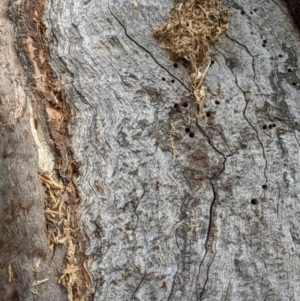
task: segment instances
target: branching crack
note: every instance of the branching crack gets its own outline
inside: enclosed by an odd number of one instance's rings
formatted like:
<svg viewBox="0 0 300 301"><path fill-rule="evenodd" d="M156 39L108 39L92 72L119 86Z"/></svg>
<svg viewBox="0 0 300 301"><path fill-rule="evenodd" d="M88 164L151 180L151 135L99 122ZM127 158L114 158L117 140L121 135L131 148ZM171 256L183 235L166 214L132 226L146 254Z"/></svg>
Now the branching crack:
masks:
<svg viewBox="0 0 300 301"><path fill-rule="evenodd" d="M172 77L178 81L187 91L191 92L191 91L179 78L172 74L169 70L159 63L150 51L136 41L127 33L127 29L111 10L109 5L108 4L108 8L111 14L119 24L124 30L126 37L130 40L136 45L148 54L150 55L150 56L157 65L163 69Z"/></svg>
<svg viewBox="0 0 300 301"><path fill-rule="evenodd" d="M210 213L209 222L206 239L205 244L205 253L199 267L199 270L196 282L197 284L200 276L201 268L203 264L209 251L209 240L211 236L213 219L213 211L216 199L216 193L214 185L212 182L212 180L217 178L218 177L224 172L226 164L227 157L223 155L224 159L221 171L213 176L210 183L212 188L213 194L213 198L212 202L210 206ZM204 293L205 288L209 278L209 271L216 254L217 253L214 253L213 258L207 270L207 277L201 292L197 298L197 300L201 300L202 297Z"/></svg>
<svg viewBox="0 0 300 301"><path fill-rule="evenodd" d="M228 68L234 77L235 81L235 83L238 88L242 93L246 104L244 110L243 109L243 114L244 118L251 127L255 132L256 133L256 137L262 149L262 153L265 161L264 174L264 176L267 184L268 180L267 178L266 171L268 166L268 162L266 158L265 151L263 144L259 137L258 131L257 130L247 117L246 115L246 111L249 103L247 99L245 94L246 92L242 89L238 83L237 78L235 74L231 68ZM223 54L219 51L217 50L222 56L226 59Z"/></svg>
<svg viewBox="0 0 300 301"><path fill-rule="evenodd" d="M221 151L217 149L211 141L208 134L204 131L200 124L199 123L197 118L196 121L196 125L201 132L207 139L207 141L214 150L219 154L225 158L226 157Z"/></svg>

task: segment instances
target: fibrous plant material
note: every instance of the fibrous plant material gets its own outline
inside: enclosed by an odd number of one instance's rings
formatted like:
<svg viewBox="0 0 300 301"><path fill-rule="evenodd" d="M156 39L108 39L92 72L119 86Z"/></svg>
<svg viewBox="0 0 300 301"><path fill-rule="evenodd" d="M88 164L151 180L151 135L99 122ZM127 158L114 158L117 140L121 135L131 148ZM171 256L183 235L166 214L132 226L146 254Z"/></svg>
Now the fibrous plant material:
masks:
<svg viewBox="0 0 300 301"><path fill-rule="evenodd" d="M16 46L21 64L24 66L24 72L27 78L28 94L36 103L36 114L35 127L40 128L48 139L50 148L53 153L55 160L53 173L55 177L44 171L40 173L40 179L45 191L45 212L50 250L53 254L54 245L59 244L66 246L66 252L59 282L67 289L69 301L87 300L89 282L89 278L84 266L85 240L80 227L78 209L80 198L73 177L78 169L78 165L75 161L68 143L68 123L71 117L71 113L67 100L55 75L50 65L47 44L45 37L46 27L42 20L45 4L45 0L35 0L29 1L22 0L12 1L8 14L9 18L14 22L16 39ZM37 289L32 289L32 293L38 293Z"/></svg>
<svg viewBox="0 0 300 301"><path fill-rule="evenodd" d="M203 84L204 79L211 62L208 55L211 45L217 42L228 27L228 11L222 7L218 0L177 0L171 11L168 19L165 24L154 31L154 36L159 42L163 48L169 51L172 60L184 59L188 62L190 66L189 70L191 87L197 102L199 111L198 117L204 116L203 110L205 99L206 90Z"/></svg>
<svg viewBox="0 0 300 301"><path fill-rule="evenodd" d="M72 217L73 205L66 202L68 198L66 194L70 193L68 187L56 182L50 174L40 172L40 179L44 187L45 193L45 214L48 231L48 243L51 250L53 250L55 245L60 244L64 245L66 248L66 254L64 262L64 266L61 272L61 276L58 282L62 284L66 289L68 293L68 297L69 301L78 300L85 300L84 293L89 285L90 280L88 274L84 269L82 264L78 260L75 253L78 253L77 232L75 228L80 226L74 224L74 220Z"/></svg>

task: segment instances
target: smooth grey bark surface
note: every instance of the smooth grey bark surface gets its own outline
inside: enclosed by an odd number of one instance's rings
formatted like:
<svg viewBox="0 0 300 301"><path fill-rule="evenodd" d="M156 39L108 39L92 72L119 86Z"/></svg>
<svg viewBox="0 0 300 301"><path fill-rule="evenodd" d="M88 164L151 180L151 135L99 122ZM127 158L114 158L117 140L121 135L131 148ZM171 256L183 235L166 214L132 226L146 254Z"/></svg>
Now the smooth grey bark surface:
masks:
<svg viewBox="0 0 300 301"><path fill-rule="evenodd" d="M214 62L205 78L208 91L206 103L207 118L196 120L197 108L189 93L188 76L182 63L176 69L151 35L155 26L164 24L173 1L140 0L134 1L114 1L52 0L48 5L45 20L53 67L64 87L72 108L72 117L70 128L75 159L81 164L80 173L76 181L82 197L81 219L89 244L88 255L91 259L92 295L95 300L299 300L300 251L299 152L300 111L299 100L299 53L300 46L299 33L294 26L283 1L222 1L232 11L228 32L213 48L210 55ZM169 138L172 125L177 130L173 136L177 159L173 162ZM192 139L186 132L187 127L195 135Z"/></svg>

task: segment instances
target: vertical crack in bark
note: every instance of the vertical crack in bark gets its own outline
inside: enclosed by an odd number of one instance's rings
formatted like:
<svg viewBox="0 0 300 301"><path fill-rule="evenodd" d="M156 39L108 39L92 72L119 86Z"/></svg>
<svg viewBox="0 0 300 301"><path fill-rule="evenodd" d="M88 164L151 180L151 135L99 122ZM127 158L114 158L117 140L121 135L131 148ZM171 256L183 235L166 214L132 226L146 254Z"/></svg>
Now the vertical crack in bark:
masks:
<svg viewBox="0 0 300 301"><path fill-rule="evenodd" d="M216 194L215 187L212 181L218 177L224 172L226 165L227 157L223 155L224 156L224 160L222 166L222 168L219 173L215 174L211 179L210 183L212 188L213 194L213 198L212 202L210 206L210 211L209 222L206 239L205 244L205 253L201 262L199 266L199 271L197 277L196 283L198 283L201 271L201 268L209 252L209 241L211 237L213 220L213 212L214 206L216 199ZM216 251L213 256L213 258L207 270L207 277L203 287L199 295L199 298L196 299L201 301L202 296L204 293L205 287L209 278L209 270L212 263L215 257L216 253Z"/></svg>
<svg viewBox="0 0 300 301"><path fill-rule="evenodd" d="M198 117L204 116L204 109L206 90L204 86L204 79L210 65L210 61L208 57L208 53L212 44L218 41L223 32L227 29L228 24L227 15L227 10L223 8L217 0L211 1L202 1L201 6L198 1L191 0L187 1L177 1L174 6L165 25L155 30L154 37L161 43L162 47L170 52L172 60L183 59L187 61L190 65L189 69L191 88L195 98L198 109ZM196 119L196 125L199 130L206 138L213 150L224 158L221 170L214 175L210 180L213 192L213 199L210 205L210 210L207 233L205 244L205 253L199 267L199 271L197 277L196 286L200 275L202 265L210 249L209 242L211 238L213 225L213 214L216 197L215 189L212 180L220 175L225 169L226 156L212 144L210 137L204 131ZM171 300L176 284L176 280L179 276L177 271L168 300ZM202 296L209 278L209 271L210 267L208 267L207 274L207 278L200 296ZM213 254L213 261L215 256L217 254Z"/></svg>
<svg viewBox="0 0 300 301"><path fill-rule="evenodd" d="M211 261L207 270L207 275L205 276L207 276L202 290L199 296L199 298L197 298L197 301L199 300L200 301L202 300L202 297L205 291L205 288L209 279L209 272L215 257L217 252L215 252Z"/></svg>
<svg viewBox="0 0 300 301"><path fill-rule="evenodd" d="M253 129L255 131L256 135L258 141L261 146L262 150L262 152L265 162L264 172L264 176L267 184L268 181L267 175L266 173L268 165L268 162L265 154L265 150L262 142L259 137L258 131L256 129L252 124L249 119L248 119L246 115L246 111L248 106L249 101L246 98L245 94L242 89L238 86L239 88L243 93L245 101L245 107L243 113L243 115L245 119L248 123Z"/></svg>
<svg viewBox="0 0 300 301"><path fill-rule="evenodd" d="M145 274L139 283L137 287L134 291L130 299L131 300L133 300L134 295L137 293L140 287L145 279L145 276L146 278L147 274Z"/></svg>
<svg viewBox="0 0 300 301"><path fill-rule="evenodd" d="M73 179L79 168L73 157L72 151L68 145L68 123L70 119L70 110L64 94L56 80L53 72L48 61L48 52L45 37L46 28L42 21L45 4L44 0L36 0L30 1L22 0L17 2L11 1L8 15L14 24L17 39L16 47L20 61L24 67L31 98L35 98L37 109L36 115L40 118L37 126L41 127L48 140L49 145L54 155L55 160L54 169L51 174L47 171L40 171L40 179L45 189L45 214L47 223L49 250L54 257L54 245L61 244L66 247L66 252L59 282L67 289L69 301L79 298L84 301L90 281L88 274L84 266L85 240L80 228L80 222L77 209L80 201L80 197Z"/></svg>
<svg viewBox="0 0 300 301"><path fill-rule="evenodd" d="M265 150L262 142L259 137L258 131L250 121L246 115L246 113L249 101L247 100L246 96L246 92L239 86L237 78L235 74L232 69L228 67L228 68L234 77L236 86L237 86L240 91L242 92L244 100L245 100L245 106L243 112L243 116L249 125L255 132L257 140L259 143L262 149L262 152L264 160L265 160L264 175L267 184L268 180L267 175L266 173L268 165L268 162L265 154ZM243 47L244 47L249 55L253 58L251 54L245 46L239 43L238 44ZM214 49L221 55L223 56L226 61L226 57L215 47ZM233 38L232 40L236 42ZM227 37L230 39L228 36Z"/></svg>

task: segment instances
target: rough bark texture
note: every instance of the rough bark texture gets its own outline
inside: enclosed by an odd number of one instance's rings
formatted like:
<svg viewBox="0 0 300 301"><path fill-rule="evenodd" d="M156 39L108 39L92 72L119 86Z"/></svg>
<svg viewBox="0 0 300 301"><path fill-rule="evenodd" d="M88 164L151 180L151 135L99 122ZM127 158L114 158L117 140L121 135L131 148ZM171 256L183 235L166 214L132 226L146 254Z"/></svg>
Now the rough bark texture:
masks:
<svg viewBox="0 0 300 301"><path fill-rule="evenodd" d="M232 10L229 29L210 54L213 62L206 78L208 93L205 118L196 120L197 107L190 93L187 73L183 61L176 68L152 37L154 27L163 24L173 4L172 0L119 0L49 0L44 15L52 68L62 86L71 109L71 118L69 126L70 146L80 167L78 174L71 172L82 199L80 216L88 242L86 268L90 269L91 280L90 299L99 301L120 300L207 300L299 300L300 250L300 204L299 200L300 152L299 58L300 40L285 3L280 0L255 1L223 0L222 4ZM0 72L1 113L0 205L1 289L1 300L67 300L66 293L53 281L60 273L63 254L56 253L54 274L45 274L50 266L46 240L42 187L38 179L38 164L52 152L40 141L38 158L32 112L39 99L33 90L25 94L26 80L22 79L22 68L13 49L13 22L6 17L7 1L1 1L0 6L1 18L0 62L4 68ZM40 286L38 296L30 292L34 279L51 278ZM35 275L32 269L40 259L43 274ZM174 142L177 158L173 163L170 139ZM53 161L45 159L44 169L53 169ZM24 9L31 3L16 0ZM8 279L11 265L14 279Z"/></svg>
<svg viewBox="0 0 300 301"><path fill-rule="evenodd" d="M9 18L10 14L8 1L1 1L0 6L0 28L1 32L0 45L0 61L1 65L0 74L0 130L1 134L0 147L0 250L0 282L1 300L9 301L26 300L59 300L64 298L65 294L56 283L55 276L59 276L49 253L46 236L46 226L44 212L43 189L38 178L38 153L32 131L34 125L32 108L33 100L30 90L26 84L26 78L23 71L25 66L21 66L16 53L15 34L13 23ZM45 283L34 286L35 281L43 280L48 279Z"/></svg>
<svg viewBox="0 0 300 301"><path fill-rule="evenodd" d="M80 174L77 183L83 199L81 216L89 242L88 254L91 260L92 292L95 300L294 300L300 299L299 278L299 222L299 170L299 35L289 15L286 4L281 1L223 1L224 5L232 9L230 25L226 35L210 54L214 62L205 80L209 93L206 106L207 117L196 121L197 109L193 100L189 98L188 77L182 63L176 69L168 59L168 54L159 48L151 34L155 26L164 23L173 1L64 1L52 0L45 15L53 65L64 86L72 107L71 134L76 160L81 163ZM172 150L169 142L171 131L178 157L172 163ZM171 124L176 128L176 134L171 129Z"/></svg>

